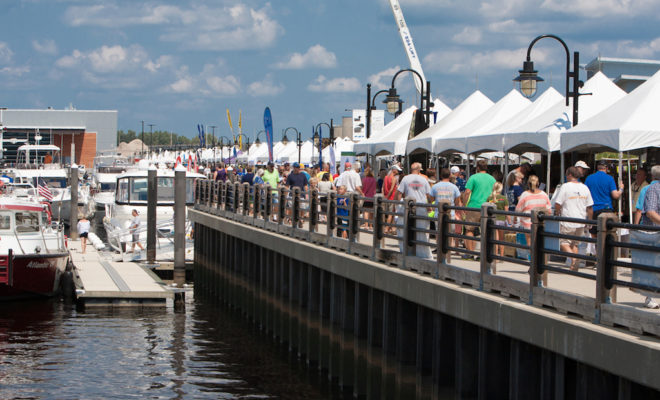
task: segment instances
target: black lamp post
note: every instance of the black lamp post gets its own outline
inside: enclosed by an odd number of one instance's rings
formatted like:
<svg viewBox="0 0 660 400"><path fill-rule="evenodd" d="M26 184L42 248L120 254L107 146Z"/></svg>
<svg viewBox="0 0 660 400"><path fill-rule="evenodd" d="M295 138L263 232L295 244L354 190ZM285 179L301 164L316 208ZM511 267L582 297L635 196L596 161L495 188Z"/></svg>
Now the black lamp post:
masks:
<svg viewBox="0 0 660 400"><path fill-rule="evenodd" d="M519 71L519 76L513 80L520 83L520 89L523 95L529 98L535 96L537 89L537 83L545 80L538 76L538 72L534 68L533 62L531 60L531 51L533 46L540 40L544 38L551 38L561 43L566 53L566 87L565 91L566 105L569 106L569 98L573 98L573 126L578 125L578 110L579 88L583 87L583 82L579 80L579 52L573 52L573 71L570 71L570 53L568 47L564 41L556 35L548 34L536 37L530 44L528 48L526 60L523 64L523 69ZM569 81L572 77L573 91L569 91Z"/></svg>
<svg viewBox="0 0 660 400"><path fill-rule="evenodd" d="M148 124L148 125L150 129L150 147L153 147L153 126L155 126L155 124Z"/></svg>
<svg viewBox="0 0 660 400"><path fill-rule="evenodd" d="M261 145L261 140L259 138L261 133L266 133L264 132L266 131L262 130L260 131L256 134L256 138L255 143L258 147L259 146Z"/></svg>
<svg viewBox="0 0 660 400"><path fill-rule="evenodd" d="M374 94L373 98L371 98L371 84L367 84L367 98L366 121L366 139L370 138L371 132L371 118L372 110L375 110L376 108L374 103L377 96L382 93L388 92L388 90L380 90Z"/></svg>
<svg viewBox="0 0 660 400"><path fill-rule="evenodd" d="M283 130L283 134L282 141L283 145L287 145L289 141L287 136L286 135L286 130Z"/></svg>
<svg viewBox="0 0 660 400"><path fill-rule="evenodd" d="M301 159L301 150L302 144L301 135L299 131L294 127L287 127L283 132L284 135L283 142L286 146L287 141L286 143L284 140L286 137L286 131L287 133L290 129L295 131L296 135L296 144L298 148L298 163L300 163Z"/></svg>
<svg viewBox="0 0 660 400"><path fill-rule="evenodd" d="M330 134L330 141L331 141L330 145L333 145L332 141L334 134L332 124L332 119L330 124L323 122L317 124L314 130L313 140L314 142L314 146L319 148L319 166L321 170L322 156L322 133L321 128L323 124L328 127Z"/></svg>
<svg viewBox="0 0 660 400"><path fill-rule="evenodd" d="M397 93L395 86L395 81L399 74L403 72L410 72L414 74L419 78L420 82L423 82L421 75L416 71L412 69L403 69L394 74L392 80L391 87L388 91L388 94L386 98L383 102L387 105L387 110L388 112L397 116L402 112L402 101ZM421 90L420 97L420 108L423 113L423 122L425 126L420 129L415 129L418 133L429 127L430 121L431 108L433 105L430 98L430 82L426 80L426 90Z"/></svg>

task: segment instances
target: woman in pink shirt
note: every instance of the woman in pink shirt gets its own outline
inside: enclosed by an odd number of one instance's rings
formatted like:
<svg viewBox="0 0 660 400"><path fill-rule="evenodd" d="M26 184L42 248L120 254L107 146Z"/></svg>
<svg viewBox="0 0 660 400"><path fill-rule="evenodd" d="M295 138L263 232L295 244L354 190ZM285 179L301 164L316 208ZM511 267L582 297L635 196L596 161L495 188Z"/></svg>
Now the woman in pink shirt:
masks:
<svg viewBox="0 0 660 400"><path fill-rule="evenodd" d="M363 205L364 210L365 208L364 217L367 220L371 220L372 216L372 210L374 206L373 199L376 193L377 183L372 170L371 167L367 167L361 180L362 182L362 190L365 198ZM362 225L362 228L370 228L370 223L367 222Z"/></svg>
<svg viewBox="0 0 660 400"><path fill-rule="evenodd" d="M545 208L550 215L552 213L550 200L546 193L538 189L539 185L539 180L537 176L533 175L528 178L528 189L520 195L516 208L516 212L532 213L530 212L536 208ZM531 229L531 218L521 218L521 223L524 229ZM529 235L527 235L527 242L530 243Z"/></svg>

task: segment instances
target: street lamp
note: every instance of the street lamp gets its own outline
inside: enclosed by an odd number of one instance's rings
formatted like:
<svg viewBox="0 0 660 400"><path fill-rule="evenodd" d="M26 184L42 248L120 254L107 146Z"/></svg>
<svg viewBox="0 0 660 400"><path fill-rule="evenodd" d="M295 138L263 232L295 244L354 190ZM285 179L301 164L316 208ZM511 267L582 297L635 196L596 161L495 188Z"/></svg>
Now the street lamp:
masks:
<svg viewBox="0 0 660 400"><path fill-rule="evenodd" d="M322 161L322 133L321 128L323 124L328 127L330 134L330 145L333 145L332 141L333 139L334 133L332 125L332 118L330 124L323 122L317 124L314 130L314 134L313 139L315 147L318 147L319 151L319 167L321 167Z"/></svg>
<svg viewBox="0 0 660 400"><path fill-rule="evenodd" d="M573 98L573 126L578 125L578 109L579 89L585 84L579 78L579 52L573 52L573 71L570 71L570 52L565 42L556 35L548 34L536 37L530 44L528 48L526 60L523 64L523 69L519 71L519 76L513 80L519 83L522 94L527 97L532 97L536 94L538 82L542 82L543 78L539 77L531 59L531 51L533 46L540 40L544 38L551 38L561 43L566 53L566 83L565 96L566 106L569 106L569 98ZM573 90L569 91L569 80L573 78Z"/></svg>
<svg viewBox="0 0 660 400"><path fill-rule="evenodd" d="M261 133L264 133L265 135L265 131L263 129L256 134L256 138L255 143L258 147L259 146L261 145L261 140L259 138Z"/></svg>
<svg viewBox="0 0 660 400"><path fill-rule="evenodd" d="M155 124L148 124L148 125L150 129L150 147L153 147L153 126L155 126Z"/></svg>
<svg viewBox="0 0 660 400"><path fill-rule="evenodd" d="M420 82L423 82L421 75L416 71L412 69L401 69L392 78L391 88L388 90L388 94L386 98L383 102L387 105L387 111L396 117L403 111L401 106L403 102L397 93L395 86L395 81L399 74L403 72L410 72L414 74L419 78ZM420 108L423 114L423 123L424 125L421 130L415 129L418 133L429 127L430 121L431 108L433 105L430 98L430 82L426 80L426 90L422 89L420 92Z"/></svg>
<svg viewBox="0 0 660 400"><path fill-rule="evenodd" d="M372 99L371 96L371 85L370 82L367 86L367 95L366 124L366 139L370 138L371 132L371 118L372 110L375 110L376 108L374 103L377 96L382 93L388 92L388 90L381 90L375 93Z"/></svg>
<svg viewBox="0 0 660 400"><path fill-rule="evenodd" d="M284 135L283 142L285 146L288 141L286 134L290 129L295 131L296 135L296 144L298 148L298 163L300 163L301 159L301 150L302 142L300 132L294 127L287 127L283 132ZM286 138L287 142L284 142Z"/></svg>
<svg viewBox="0 0 660 400"><path fill-rule="evenodd" d="M286 135L286 130L283 130L283 134L282 141L283 145L287 145L289 141Z"/></svg>

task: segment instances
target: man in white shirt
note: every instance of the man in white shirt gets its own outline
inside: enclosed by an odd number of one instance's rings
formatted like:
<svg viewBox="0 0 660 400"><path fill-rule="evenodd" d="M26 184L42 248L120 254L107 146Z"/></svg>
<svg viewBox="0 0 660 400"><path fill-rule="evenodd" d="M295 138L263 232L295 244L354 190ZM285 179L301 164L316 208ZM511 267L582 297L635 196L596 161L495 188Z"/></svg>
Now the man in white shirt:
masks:
<svg viewBox="0 0 660 400"><path fill-rule="evenodd" d="M335 181L335 187L345 186L347 193L357 192L361 196L363 195L362 188L362 182L360 176L358 172L360 168L359 164L356 163L353 169L350 162L346 162L344 171Z"/></svg>
<svg viewBox="0 0 660 400"><path fill-rule="evenodd" d="M590 191L587 186L578 180L581 175L581 173L577 167L569 167L566 172L566 183L561 185L555 198L555 214L563 217L585 219L591 219L593 215L592 207L594 203ZM569 222L560 222L560 234L583 237L585 228L584 224ZM560 244L561 251L577 254L578 250L579 241L570 239L561 239ZM576 258L571 259L571 270L578 271L578 263Z"/></svg>

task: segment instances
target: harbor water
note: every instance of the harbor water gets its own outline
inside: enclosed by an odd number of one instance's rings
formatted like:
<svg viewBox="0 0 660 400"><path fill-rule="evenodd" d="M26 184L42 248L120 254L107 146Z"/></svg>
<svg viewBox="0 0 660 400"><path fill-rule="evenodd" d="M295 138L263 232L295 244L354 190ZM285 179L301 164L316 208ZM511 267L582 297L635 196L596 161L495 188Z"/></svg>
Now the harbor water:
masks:
<svg viewBox="0 0 660 400"><path fill-rule="evenodd" d="M222 306L206 304L188 292L185 309L180 311L170 306L149 308L134 307L77 309L74 305L58 299L0 303L0 399L116 399L139 398L164 399L272 398L291 399L338 399L325 382L299 365L280 347L264 339L263 335Z"/></svg>

